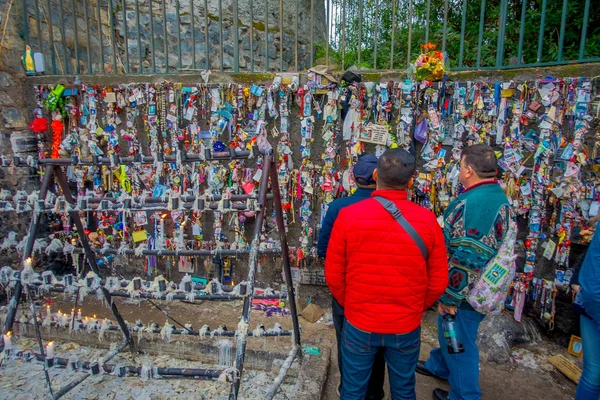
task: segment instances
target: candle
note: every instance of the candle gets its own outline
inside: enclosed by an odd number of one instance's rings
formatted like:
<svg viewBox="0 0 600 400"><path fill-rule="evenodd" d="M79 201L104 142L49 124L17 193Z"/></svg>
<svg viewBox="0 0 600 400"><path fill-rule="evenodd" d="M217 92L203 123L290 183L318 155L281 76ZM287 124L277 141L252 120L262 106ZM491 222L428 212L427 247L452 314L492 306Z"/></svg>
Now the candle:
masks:
<svg viewBox="0 0 600 400"><path fill-rule="evenodd" d="M82 319L81 309L78 309L77 319L80 320Z"/></svg>
<svg viewBox="0 0 600 400"><path fill-rule="evenodd" d="M11 331L8 331L4 336L3 334L4 346L4 351L12 350Z"/></svg>
<svg viewBox="0 0 600 400"><path fill-rule="evenodd" d="M53 359L54 357L54 342L49 342L46 347L46 358L49 359Z"/></svg>
<svg viewBox="0 0 600 400"><path fill-rule="evenodd" d="M51 312L50 307L48 304L46 307L47 313L47 317L50 318L51 318Z"/></svg>

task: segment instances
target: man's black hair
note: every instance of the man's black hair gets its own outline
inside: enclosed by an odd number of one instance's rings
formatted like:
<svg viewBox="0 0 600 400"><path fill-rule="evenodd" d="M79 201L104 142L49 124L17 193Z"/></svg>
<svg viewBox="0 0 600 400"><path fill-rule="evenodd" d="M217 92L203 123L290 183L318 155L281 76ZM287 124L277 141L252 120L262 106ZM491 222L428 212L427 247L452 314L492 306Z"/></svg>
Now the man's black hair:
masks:
<svg viewBox="0 0 600 400"><path fill-rule="evenodd" d="M400 189L404 189L406 188L416 169L416 158L404 149L396 148L396 149L387 149L379 158L377 166L377 179L380 185L387 188Z"/></svg>
<svg viewBox="0 0 600 400"><path fill-rule="evenodd" d="M497 173L498 162L495 154L492 148L489 146L481 144L477 144L465 148L462 152L462 157L466 166L470 166L475 172L480 179L487 179L494 178Z"/></svg>

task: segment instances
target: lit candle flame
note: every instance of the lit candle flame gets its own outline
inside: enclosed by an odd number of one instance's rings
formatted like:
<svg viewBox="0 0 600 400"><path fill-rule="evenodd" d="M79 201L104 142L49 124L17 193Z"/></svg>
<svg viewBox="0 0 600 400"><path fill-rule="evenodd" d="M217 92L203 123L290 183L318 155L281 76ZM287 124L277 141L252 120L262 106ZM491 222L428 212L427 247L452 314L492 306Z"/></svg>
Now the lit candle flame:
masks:
<svg viewBox="0 0 600 400"><path fill-rule="evenodd" d="M7 331L6 336L9 337L12 335L12 331Z"/></svg>
<svg viewBox="0 0 600 400"><path fill-rule="evenodd" d="M32 263L32 257L29 257L25 259L25 263L30 264Z"/></svg>

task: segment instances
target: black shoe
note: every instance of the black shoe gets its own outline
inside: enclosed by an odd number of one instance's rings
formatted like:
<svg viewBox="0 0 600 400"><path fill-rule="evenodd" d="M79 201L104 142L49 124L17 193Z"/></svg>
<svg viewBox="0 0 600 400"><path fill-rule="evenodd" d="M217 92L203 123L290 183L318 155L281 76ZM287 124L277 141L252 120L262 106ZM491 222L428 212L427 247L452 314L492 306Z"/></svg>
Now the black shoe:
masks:
<svg viewBox="0 0 600 400"><path fill-rule="evenodd" d="M425 367L425 363L426 362L418 360L416 368L416 372L424 376L432 377L445 381L447 381L447 379L442 378L434 374Z"/></svg>
<svg viewBox="0 0 600 400"><path fill-rule="evenodd" d="M437 388L433 390L433 399L436 400L449 400L449 392L438 388Z"/></svg>

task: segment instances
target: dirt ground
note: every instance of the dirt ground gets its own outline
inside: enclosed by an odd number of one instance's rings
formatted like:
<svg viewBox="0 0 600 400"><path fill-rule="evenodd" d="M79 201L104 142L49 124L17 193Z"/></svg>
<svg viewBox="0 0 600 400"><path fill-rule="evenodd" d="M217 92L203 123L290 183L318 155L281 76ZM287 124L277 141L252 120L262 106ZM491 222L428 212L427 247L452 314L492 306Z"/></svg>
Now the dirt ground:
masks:
<svg viewBox="0 0 600 400"><path fill-rule="evenodd" d="M543 399L568 400L573 398L576 386L546 362L545 354L561 351L549 343L541 343L530 348L519 350L531 355L533 365L515 362L511 365L481 364L480 380L484 399L501 400L512 398L517 394L519 399ZM230 330L236 330L241 311L241 302L213 303L204 302L201 306L179 302L157 302L158 305L181 323L185 324L190 323L195 330L207 323L213 330L224 324ZM335 347L335 336L332 324L327 322L330 318L329 310L324 310L325 314L321 320L315 323L309 323L301 317L302 343L323 348L327 347L332 348L328 376L322 399L327 400L337 400L336 388L339 382L338 362ZM160 326L167 320L164 314L146 301L117 298L119 309L124 318L132 323L139 319L144 323L157 322ZM436 327L430 322L434 314L425 316L423 324L421 359L425 360L432 348L437 346L437 336ZM268 316L262 311L252 311L250 329L261 323L269 330L277 321L285 329L292 329L291 316ZM83 316L114 319L109 309L93 296L88 296L83 304L78 306L82 311ZM284 337L274 340L249 340L249 348L259 349L287 353L290 347L290 341ZM432 390L437 387L448 389L448 385L435 379L417 375L417 399L430 399ZM63 295L49 295L41 301L40 308L50 305L53 312L59 311L68 312L74 307L73 301ZM389 392L389 384L386 384L386 392Z"/></svg>

